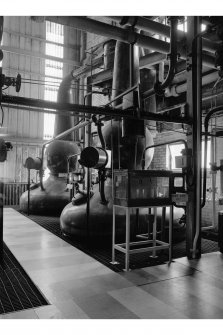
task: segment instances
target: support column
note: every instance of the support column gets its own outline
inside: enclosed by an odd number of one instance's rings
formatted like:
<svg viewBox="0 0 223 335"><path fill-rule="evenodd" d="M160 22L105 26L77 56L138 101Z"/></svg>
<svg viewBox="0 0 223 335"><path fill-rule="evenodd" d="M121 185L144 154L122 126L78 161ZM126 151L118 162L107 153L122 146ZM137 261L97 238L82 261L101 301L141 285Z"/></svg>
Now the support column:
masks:
<svg viewBox="0 0 223 335"><path fill-rule="evenodd" d="M188 116L193 120L192 125L188 127L188 134L187 138L188 148L191 152L191 159L188 163L188 201L186 211L186 252L188 259L201 257L201 239L200 235L201 225L201 207L200 209L201 201L201 89L202 67L201 39L199 36L201 29L201 22L200 17L188 17L187 48L187 94Z"/></svg>
<svg viewBox="0 0 223 335"><path fill-rule="evenodd" d="M91 178L91 169L89 168L87 168L87 185L86 183L87 191L87 196L86 215L86 231L87 235L86 236L87 240L87 244L89 242L90 218L90 198ZM88 77L87 80L87 89L86 104L87 106L91 106L92 104L92 94L91 82L92 84L91 78ZM91 124L89 124L85 129L85 147L87 147L91 146ZM90 117L92 115L89 115L89 119Z"/></svg>

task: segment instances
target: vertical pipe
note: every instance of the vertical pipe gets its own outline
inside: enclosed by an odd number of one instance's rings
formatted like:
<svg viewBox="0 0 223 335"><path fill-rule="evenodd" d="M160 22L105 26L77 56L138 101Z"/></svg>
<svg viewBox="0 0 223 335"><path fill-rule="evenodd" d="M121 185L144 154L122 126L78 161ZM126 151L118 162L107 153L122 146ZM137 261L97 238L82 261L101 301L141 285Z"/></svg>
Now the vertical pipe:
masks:
<svg viewBox="0 0 223 335"><path fill-rule="evenodd" d="M112 235L112 262L114 265L115 259L115 207L113 204L113 220Z"/></svg>
<svg viewBox="0 0 223 335"><path fill-rule="evenodd" d="M126 207L126 246L125 263L125 270L128 271L129 271L129 260L130 244L130 208L128 207Z"/></svg>
<svg viewBox="0 0 223 335"><path fill-rule="evenodd" d="M172 242L173 226L173 207L171 204L170 208L169 221L169 263L173 262L172 261L172 252L173 246Z"/></svg>
<svg viewBox="0 0 223 335"><path fill-rule="evenodd" d="M71 73L64 78L63 79L60 85L57 96L57 102L60 103L72 103L71 86L72 82L74 78L73 77ZM56 114L55 118L54 133L54 137L72 127L72 123L71 116L66 115L62 115ZM64 139L65 140L72 140L72 134L68 134Z"/></svg>
<svg viewBox="0 0 223 335"><path fill-rule="evenodd" d="M223 211L220 211L218 214L218 245L221 253L223 253Z"/></svg>
<svg viewBox="0 0 223 335"><path fill-rule="evenodd" d="M157 246L156 245L156 241L157 227L157 207L154 207L154 215L153 230L153 247ZM153 249L152 257L154 258L158 257L156 255L156 249Z"/></svg>
<svg viewBox="0 0 223 335"><path fill-rule="evenodd" d="M90 196L91 178L91 169L89 168L87 168L87 195L86 214L86 222L87 244L89 240L89 233L90 215ZM86 134L86 139L85 143L87 147L91 146L91 125L90 123L87 127ZM91 78L87 78L87 93L92 93ZM91 106L92 104L92 94L87 94L86 99L86 105Z"/></svg>
<svg viewBox="0 0 223 335"><path fill-rule="evenodd" d="M213 228L216 228L216 221L215 216L216 208L215 201L215 197L216 179L216 171L212 171L211 178L212 176L212 212L213 220L212 224ZM212 165L216 165L216 157L215 153L216 145L216 138L217 137L213 136L211 138L211 163Z"/></svg>
<svg viewBox="0 0 223 335"><path fill-rule="evenodd" d="M222 197L223 193L223 172L221 169L220 171L220 194ZM220 166L223 166L223 159L221 159L220 162Z"/></svg>
<svg viewBox="0 0 223 335"><path fill-rule="evenodd" d="M135 82L134 84L134 45L132 44L130 44L129 51L129 70L130 68L129 77L129 85L130 83L129 87L130 87L134 86Z"/></svg>
<svg viewBox="0 0 223 335"><path fill-rule="evenodd" d="M27 212L28 217L30 213L30 169L28 169L28 202L27 207L28 205Z"/></svg>
<svg viewBox="0 0 223 335"><path fill-rule="evenodd" d="M188 258L198 257L199 259L201 252L201 241L200 237L201 215L201 156L201 97L201 39L199 35L201 28L201 21L199 17L194 17L190 16L188 19L187 48L187 94L188 116L192 118L193 122L192 127L188 125L188 131L189 135L187 137L188 148L192 153L192 158L189 163L188 168L188 179L191 182L187 184L188 194L188 199L186 211L186 253Z"/></svg>
<svg viewBox="0 0 223 335"><path fill-rule="evenodd" d="M192 51L194 55L194 65L193 70L194 74L193 87L193 96L194 116L193 120L194 154L195 159L194 162L195 181L196 193L195 219L195 236L193 241L193 245L192 258L199 258L201 255L201 140L202 124L201 117L202 95L201 91L202 87L202 40L201 36L195 35L193 42L194 47ZM201 18L197 16L196 25L197 35L201 32Z"/></svg>
<svg viewBox="0 0 223 335"><path fill-rule="evenodd" d="M161 222L161 241L164 241L165 239L165 227L166 211L166 207L162 207L162 211Z"/></svg>

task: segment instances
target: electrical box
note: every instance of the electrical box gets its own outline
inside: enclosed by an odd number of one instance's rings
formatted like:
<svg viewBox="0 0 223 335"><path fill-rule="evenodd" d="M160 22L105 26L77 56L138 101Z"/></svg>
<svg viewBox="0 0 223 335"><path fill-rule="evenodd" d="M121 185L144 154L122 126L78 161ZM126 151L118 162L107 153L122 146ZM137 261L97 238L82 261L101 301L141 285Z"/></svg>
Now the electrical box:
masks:
<svg viewBox="0 0 223 335"><path fill-rule="evenodd" d="M156 206L169 205L172 203L171 194L174 193L174 180L172 171L158 170L114 170L114 204L122 206L131 206L135 207L140 206ZM176 177L176 174L173 175Z"/></svg>

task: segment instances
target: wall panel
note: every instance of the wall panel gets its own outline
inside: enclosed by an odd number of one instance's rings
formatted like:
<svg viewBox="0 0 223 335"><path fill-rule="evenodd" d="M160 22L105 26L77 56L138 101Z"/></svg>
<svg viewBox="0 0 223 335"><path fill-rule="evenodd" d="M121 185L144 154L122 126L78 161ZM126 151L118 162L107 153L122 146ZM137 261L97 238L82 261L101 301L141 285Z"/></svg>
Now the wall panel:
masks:
<svg viewBox="0 0 223 335"><path fill-rule="evenodd" d="M7 181L12 181L23 182L27 180L27 172L23 165L28 155L35 156L39 154L40 144L29 146L27 142L23 143L24 138L30 138L30 142L35 142L43 139L43 113L36 112L19 109L15 109L4 107L4 113L5 115L3 129L0 128L0 134L6 134L5 139L7 139L7 134L13 142L13 150L8 153L8 157L6 163L0 163L0 175ZM16 76L19 72L22 77L22 81L29 81L22 84L20 92L16 93L15 88L11 87L4 91L6 94L15 95L31 98L43 98L43 85L30 84L31 80L36 82L44 78L44 68L42 59L13 52L4 51L3 68L3 73L9 76ZM3 35L3 45L23 51L26 50L33 52L44 53L45 49L44 41L32 39L32 35L44 39L45 33L44 23L32 22L29 17L18 17L8 16L4 18L4 30L6 30Z"/></svg>
<svg viewBox="0 0 223 335"><path fill-rule="evenodd" d="M19 93L15 93L15 88L11 87L4 91L5 94L15 95L30 98L44 99L45 61L45 37L46 31L45 26L45 22L34 22L27 16L4 16L4 22L3 45L7 47L7 51L4 51L3 68L4 75L15 77L19 72L22 77L22 85ZM13 150L8 153L8 157L6 163L0 163L0 176L7 181L27 182L27 171L23 166L25 159L29 156L35 157L40 155L41 143L43 143L43 131L44 113L33 112L33 111L11 108L4 106L4 123L3 128L0 128L0 136L5 133L5 139L10 139L13 143ZM81 32L74 29L65 27L65 39L64 58L73 61L80 61L80 40ZM69 73L75 68L72 65L64 63L64 76ZM78 101L78 90L74 91L74 101ZM31 173L32 178L36 179L36 171ZM31 52L31 55L24 55L25 51ZM43 54L43 58L35 56ZM1 111L0 113L0 121L1 119Z"/></svg>

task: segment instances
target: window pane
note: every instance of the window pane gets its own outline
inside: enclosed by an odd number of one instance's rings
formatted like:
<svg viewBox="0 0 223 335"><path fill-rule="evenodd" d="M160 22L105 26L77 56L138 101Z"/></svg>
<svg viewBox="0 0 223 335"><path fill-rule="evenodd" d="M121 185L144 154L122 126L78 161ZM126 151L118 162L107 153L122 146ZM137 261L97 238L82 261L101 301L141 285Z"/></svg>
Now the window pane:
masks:
<svg viewBox="0 0 223 335"><path fill-rule="evenodd" d="M58 45L55 45L50 43L46 43L46 55L54 56L58 57L63 58L63 47Z"/></svg>
<svg viewBox="0 0 223 335"><path fill-rule="evenodd" d="M46 60L45 63L45 75L50 76L62 78L63 76L63 63L50 60Z"/></svg>
<svg viewBox="0 0 223 335"><path fill-rule="evenodd" d="M53 136L54 131L55 115L53 114L45 113L44 116L44 139L51 139Z"/></svg>
<svg viewBox="0 0 223 335"><path fill-rule="evenodd" d="M211 161L211 143L210 139L207 143L207 154L206 167L209 168L210 168L210 164L209 164ZM204 141L202 141L202 158L201 167L204 168Z"/></svg>
<svg viewBox="0 0 223 335"><path fill-rule="evenodd" d="M185 147L184 144L178 144L174 145L170 145L169 147L170 151L170 163L171 161L170 168L172 169L176 169L176 167L175 160L176 156L182 156L182 155L181 151L186 148Z"/></svg>
<svg viewBox="0 0 223 335"><path fill-rule="evenodd" d="M53 101L57 102L57 95L59 87L61 80L57 79L63 77L63 63L46 59L45 62L45 75L51 77L46 77L46 80L44 96L45 100ZM64 43L64 29L63 25L57 24L52 22L46 21L46 40L53 42L60 43ZM54 114L44 113L44 139L52 139L54 131L55 115ZM51 43L46 43L45 53L48 55L63 58L63 53L64 49L63 46L55 45Z"/></svg>
<svg viewBox="0 0 223 335"><path fill-rule="evenodd" d="M46 40L59 43L64 43L64 26L53 22L46 21Z"/></svg>

